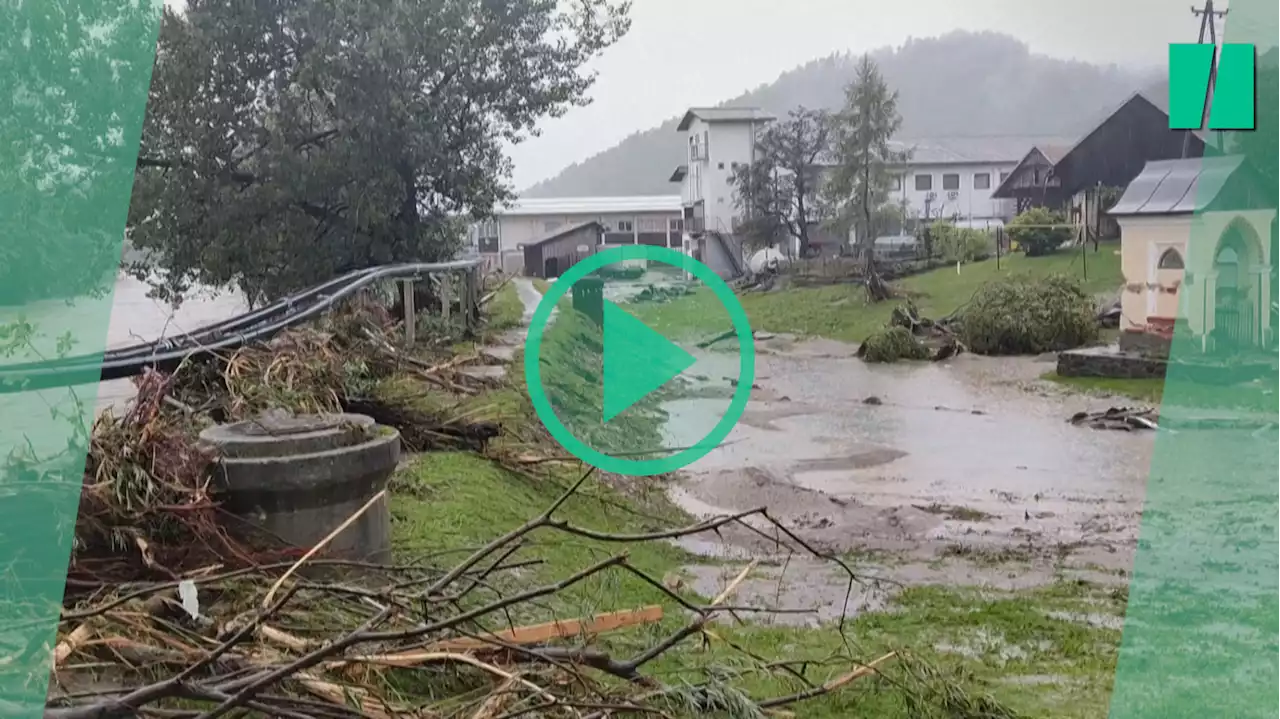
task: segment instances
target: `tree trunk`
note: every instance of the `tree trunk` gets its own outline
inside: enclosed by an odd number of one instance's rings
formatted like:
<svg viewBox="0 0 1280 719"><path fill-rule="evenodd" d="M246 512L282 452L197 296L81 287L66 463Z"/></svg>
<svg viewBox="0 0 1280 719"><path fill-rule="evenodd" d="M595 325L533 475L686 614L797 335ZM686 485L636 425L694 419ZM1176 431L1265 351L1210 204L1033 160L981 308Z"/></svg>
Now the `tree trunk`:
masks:
<svg viewBox="0 0 1280 719"><path fill-rule="evenodd" d="M872 226L872 212L870 206L869 166L864 170L863 199L864 226L866 235L864 252L865 256L864 272L868 297L871 302L878 302L883 301L891 297L891 292L879 274L874 255L874 232Z"/></svg>

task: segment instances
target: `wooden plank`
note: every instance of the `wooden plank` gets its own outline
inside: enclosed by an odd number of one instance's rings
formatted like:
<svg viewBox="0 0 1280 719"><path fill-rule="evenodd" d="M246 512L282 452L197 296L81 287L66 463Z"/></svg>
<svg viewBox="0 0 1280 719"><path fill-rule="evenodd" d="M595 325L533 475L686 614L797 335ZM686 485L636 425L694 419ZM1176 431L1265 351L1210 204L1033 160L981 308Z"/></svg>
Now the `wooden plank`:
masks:
<svg viewBox="0 0 1280 719"><path fill-rule="evenodd" d="M600 614L587 621L577 620L556 621L519 627L482 637L447 640L429 645L427 651L463 651L495 647L495 642L524 645L542 643L550 640L598 634L633 626L661 621L664 609L658 604L642 608Z"/></svg>

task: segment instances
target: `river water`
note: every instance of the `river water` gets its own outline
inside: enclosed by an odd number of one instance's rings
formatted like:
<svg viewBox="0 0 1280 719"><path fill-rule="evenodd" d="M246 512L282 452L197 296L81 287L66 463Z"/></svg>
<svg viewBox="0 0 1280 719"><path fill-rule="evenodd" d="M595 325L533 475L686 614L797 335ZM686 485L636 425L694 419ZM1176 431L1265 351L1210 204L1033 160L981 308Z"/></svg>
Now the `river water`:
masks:
<svg viewBox="0 0 1280 719"><path fill-rule="evenodd" d="M34 343L40 356L55 356L58 337L68 332L74 337L101 336L101 322L108 320L106 347L110 349L184 333L246 311L247 303L239 293L200 290L175 309L165 303L147 297L148 285L133 278L122 276L116 279L112 294L103 298L81 298L70 304L56 300L30 304L20 312L13 308L0 308L0 325L20 319L30 322L40 334ZM67 421L53 416L55 411L69 412L74 406L66 388L0 396L0 417L5 418L0 426L0 449L29 441L43 444L65 437L66 432L49 423ZM134 394L130 380L117 380L90 386L70 388L85 404L93 396L95 412L123 406ZM34 356L9 358L0 363L30 361ZM70 354L81 354L87 349L76 346Z"/></svg>

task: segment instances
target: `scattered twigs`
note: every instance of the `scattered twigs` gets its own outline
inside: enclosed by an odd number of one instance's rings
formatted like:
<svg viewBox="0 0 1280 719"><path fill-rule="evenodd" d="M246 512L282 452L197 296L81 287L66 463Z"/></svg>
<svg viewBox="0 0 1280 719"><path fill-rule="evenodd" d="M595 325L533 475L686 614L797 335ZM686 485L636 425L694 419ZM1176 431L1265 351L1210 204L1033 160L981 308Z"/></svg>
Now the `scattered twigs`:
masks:
<svg viewBox="0 0 1280 719"><path fill-rule="evenodd" d="M623 534L576 526L557 514L592 475L589 470L539 515L448 566L393 567L361 566L360 586L298 578L295 572L324 547L324 540L301 558L266 569L207 572L195 581L213 626L201 628L180 617L163 621L136 609L174 589L175 582L161 582L97 600L99 606L78 608L55 653L61 669L72 656L107 662L124 647L137 656L167 656L149 668L175 667L169 678L148 680L144 672L108 692L74 692L75 674L62 677L66 692L52 697L48 715L57 719L116 719L153 709L174 698L202 703L206 709L185 716L214 719L240 709L276 716L375 717L443 715L387 692L387 680L394 672L450 672L483 692L463 715L480 718L538 713L579 717L583 712L663 713L652 701L669 692L662 683L640 672L647 664L705 631L716 615L740 609L729 603L759 564L751 561L706 605L688 600L629 562L626 554L614 554L561 578L534 586L501 577L530 565L514 558L533 532L551 532L583 540L622 544L659 541L715 531L753 516L772 522L761 509L701 520L682 527ZM601 636L641 625L658 626L667 615L662 604L489 630L484 625L603 574L618 571L641 580L691 617L629 658L613 657L606 646L594 645ZM620 678L644 692L628 699L582 673L582 669ZM862 673L806 687L807 691L834 691ZM231 606L220 607L218 596L238 597ZM312 614L311 630L297 624Z"/></svg>

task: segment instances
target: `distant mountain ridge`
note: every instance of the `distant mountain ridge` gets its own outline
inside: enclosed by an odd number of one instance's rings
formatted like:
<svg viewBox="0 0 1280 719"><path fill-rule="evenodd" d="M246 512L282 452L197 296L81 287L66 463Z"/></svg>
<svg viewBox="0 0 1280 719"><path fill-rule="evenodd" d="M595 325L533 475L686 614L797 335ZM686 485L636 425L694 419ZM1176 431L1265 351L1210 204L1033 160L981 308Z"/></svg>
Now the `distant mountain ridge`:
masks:
<svg viewBox="0 0 1280 719"><path fill-rule="evenodd" d="M903 118L900 140L1013 135L1075 137L1102 113L1135 92L1160 80L1153 71L1140 72L1033 54L1021 40L993 32L972 33L958 31L934 38L909 40L898 48L882 48L871 52L891 88L899 92L899 110ZM647 195L674 193L675 185L666 181L674 167L684 161L685 149L675 130L680 118L675 116L659 126L633 134L619 144L526 189L524 197ZM781 116L795 107L838 109L860 54L846 53L815 60L782 74L777 80L724 102L718 106L758 107Z"/></svg>

